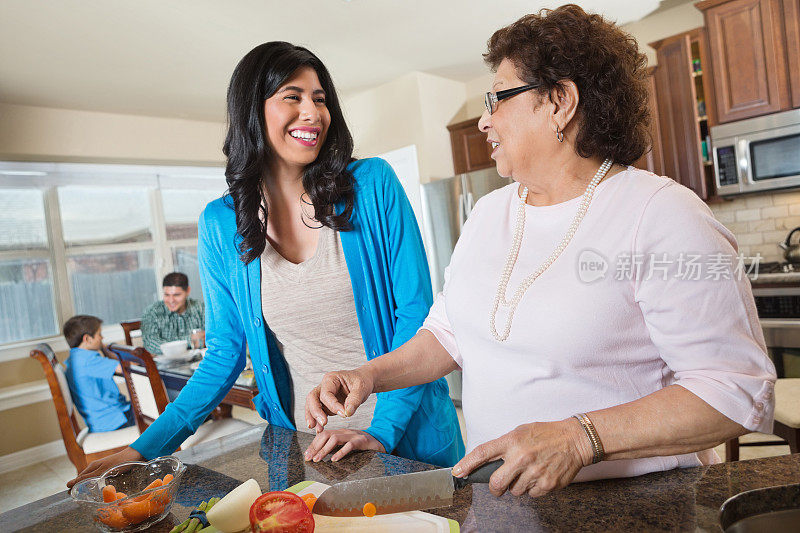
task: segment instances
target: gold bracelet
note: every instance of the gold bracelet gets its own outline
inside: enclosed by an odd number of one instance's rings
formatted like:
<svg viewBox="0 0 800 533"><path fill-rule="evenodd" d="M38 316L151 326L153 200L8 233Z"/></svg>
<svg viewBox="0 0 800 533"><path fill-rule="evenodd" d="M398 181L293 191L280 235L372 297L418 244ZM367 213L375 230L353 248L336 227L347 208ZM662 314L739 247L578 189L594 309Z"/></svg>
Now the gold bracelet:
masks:
<svg viewBox="0 0 800 533"><path fill-rule="evenodd" d="M605 452L602 443L596 430L592 422L585 413L578 413L572 416L579 421L591 444L593 455L592 464L598 463L604 459Z"/></svg>

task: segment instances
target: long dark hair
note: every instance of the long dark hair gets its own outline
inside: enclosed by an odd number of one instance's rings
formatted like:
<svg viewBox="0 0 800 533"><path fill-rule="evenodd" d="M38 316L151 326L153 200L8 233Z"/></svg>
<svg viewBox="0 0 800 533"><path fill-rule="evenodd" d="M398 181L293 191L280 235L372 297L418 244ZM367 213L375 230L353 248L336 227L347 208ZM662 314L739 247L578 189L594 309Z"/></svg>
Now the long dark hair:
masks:
<svg viewBox="0 0 800 533"><path fill-rule="evenodd" d="M306 167L302 179L304 188L314 209L315 219L322 224L338 231L352 230L349 220L354 204L354 178L346 168L352 157L353 141L345 122L331 76L319 58L307 49L286 42L276 41L261 44L245 55L234 70L227 93L228 132L222 149L227 158L226 173L228 194L232 198L236 215L237 232L242 239L238 246L241 260L246 264L260 256L266 245L267 212L263 181L272 154L266 138L264 107L264 101L270 97L301 67L310 67L314 69L324 90L331 120L325 141L316 160ZM339 214L335 214L334 205L343 200L346 208Z"/></svg>

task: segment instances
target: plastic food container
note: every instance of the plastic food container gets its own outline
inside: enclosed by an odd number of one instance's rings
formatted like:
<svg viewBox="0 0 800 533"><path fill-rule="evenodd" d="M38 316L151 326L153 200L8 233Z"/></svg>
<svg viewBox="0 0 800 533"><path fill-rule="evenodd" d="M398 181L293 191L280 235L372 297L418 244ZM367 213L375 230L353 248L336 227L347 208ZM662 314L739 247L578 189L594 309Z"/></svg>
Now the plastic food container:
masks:
<svg viewBox="0 0 800 533"><path fill-rule="evenodd" d="M165 456L146 462L131 462L117 465L99 477L88 478L74 485L70 491L70 495L83 512L91 515L95 524L102 532L127 533L144 530L166 517L170 512L181 477L186 468L180 460L173 456ZM119 498L109 502L104 502L104 489L107 494L114 494ZM168 483L159 486L157 480L163 481L168 474L173 477Z"/></svg>

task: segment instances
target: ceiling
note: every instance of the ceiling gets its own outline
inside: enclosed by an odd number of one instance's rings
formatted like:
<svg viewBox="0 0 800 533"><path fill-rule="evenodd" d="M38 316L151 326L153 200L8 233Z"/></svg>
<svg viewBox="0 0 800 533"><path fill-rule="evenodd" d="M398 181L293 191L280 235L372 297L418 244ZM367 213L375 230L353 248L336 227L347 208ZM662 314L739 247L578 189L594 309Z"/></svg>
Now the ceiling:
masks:
<svg viewBox="0 0 800 533"><path fill-rule="evenodd" d="M237 61L253 47L268 40L285 40L310 47L327 64L341 93L353 93L418 70L466 82L487 72L480 58L489 36L496 29L542 7L553 7L563 2L527 0L60 0L1 0L0 13L0 102L39 106L215 121L224 121L224 99L228 80ZM586 0L577 2L588 10L599 12L621 24L639 19L658 8L660 0ZM661 9L687 0L666 0Z"/></svg>

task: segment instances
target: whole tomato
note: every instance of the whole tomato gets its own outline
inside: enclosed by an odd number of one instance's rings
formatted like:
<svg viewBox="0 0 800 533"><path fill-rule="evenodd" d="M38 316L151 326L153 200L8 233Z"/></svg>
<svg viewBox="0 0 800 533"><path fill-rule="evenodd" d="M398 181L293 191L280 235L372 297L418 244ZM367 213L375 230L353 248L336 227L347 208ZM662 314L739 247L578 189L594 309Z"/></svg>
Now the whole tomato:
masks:
<svg viewBox="0 0 800 533"><path fill-rule="evenodd" d="M249 512L249 516L252 533L314 533L314 522L313 515L304 501L294 493L279 491L266 493L259 497L252 505Z"/></svg>

